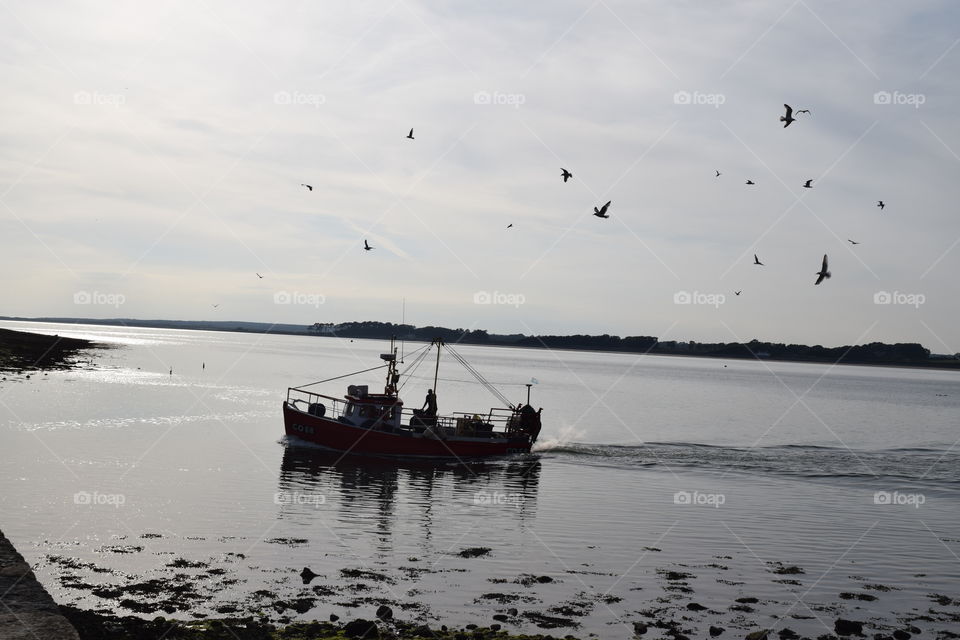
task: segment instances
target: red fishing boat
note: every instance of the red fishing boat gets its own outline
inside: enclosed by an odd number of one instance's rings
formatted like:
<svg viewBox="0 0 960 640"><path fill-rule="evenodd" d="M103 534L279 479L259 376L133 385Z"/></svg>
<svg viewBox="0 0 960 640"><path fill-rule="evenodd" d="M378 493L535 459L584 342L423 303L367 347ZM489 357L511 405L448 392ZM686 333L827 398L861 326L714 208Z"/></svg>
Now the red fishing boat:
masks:
<svg viewBox="0 0 960 640"><path fill-rule="evenodd" d="M390 352L379 356L385 363L377 367L289 389L283 407L285 430L288 436L343 453L385 456L468 459L529 452L541 429L540 410L534 410L530 403L530 387L528 383L526 404L513 404L451 347L438 339L409 356L413 359L402 375L397 369L397 350L392 339ZM437 353L433 392L437 383L441 350L446 350L504 404L484 412L457 412L447 415L437 415L435 399L426 410L406 408L398 393L401 378L414 372L435 346ZM386 382L382 393L372 393L367 385L349 385L344 396L336 397L315 392L306 388L379 369L386 368Z"/></svg>

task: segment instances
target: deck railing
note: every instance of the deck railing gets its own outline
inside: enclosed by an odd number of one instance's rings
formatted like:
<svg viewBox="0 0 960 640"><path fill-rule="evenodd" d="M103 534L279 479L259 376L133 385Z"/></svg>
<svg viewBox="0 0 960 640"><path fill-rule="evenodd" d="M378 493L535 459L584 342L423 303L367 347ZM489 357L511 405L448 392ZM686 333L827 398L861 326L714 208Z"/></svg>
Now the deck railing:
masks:
<svg viewBox="0 0 960 640"><path fill-rule="evenodd" d="M402 408L398 428L403 431L418 432L429 430L446 435L454 435L484 437L503 437L512 434L520 428L519 416L512 408L501 408L493 407L485 413L455 412L450 415L439 415L432 418L426 415L418 409ZM344 399L313 392L298 388L288 388L287 403L295 408L308 414L319 415L317 405L323 405L323 416L332 420L339 420L348 402ZM378 423L374 423L371 427L376 428Z"/></svg>

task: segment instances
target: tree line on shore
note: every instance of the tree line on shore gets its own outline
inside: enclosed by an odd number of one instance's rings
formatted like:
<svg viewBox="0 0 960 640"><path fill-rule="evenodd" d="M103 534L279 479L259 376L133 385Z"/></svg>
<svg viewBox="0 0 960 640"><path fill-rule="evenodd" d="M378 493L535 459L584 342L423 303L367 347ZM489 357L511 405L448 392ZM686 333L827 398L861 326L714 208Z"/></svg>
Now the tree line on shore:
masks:
<svg viewBox="0 0 960 640"><path fill-rule="evenodd" d="M450 343L586 350L734 358L752 358L778 360L920 364L940 363L947 365L960 363L960 353L948 357L932 356L930 350L917 343L888 344L877 342L861 345L831 347L766 342L755 340L745 343L736 342L724 343L662 341L653 336L577 335L552 335L492 334L484 330L454 329L433 326L417 327L413 325L371 321L338 323L316 323L306 328L310 334L349 338L396 339L428 342L438 337Z"/></svg>

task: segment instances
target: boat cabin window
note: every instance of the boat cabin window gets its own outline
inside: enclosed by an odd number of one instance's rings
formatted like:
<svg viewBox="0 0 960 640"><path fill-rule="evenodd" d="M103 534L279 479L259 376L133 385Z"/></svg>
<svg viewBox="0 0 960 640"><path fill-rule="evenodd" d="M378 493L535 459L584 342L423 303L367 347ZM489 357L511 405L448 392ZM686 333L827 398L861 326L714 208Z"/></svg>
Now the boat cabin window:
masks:
<svg viewBox="0 0 960 640"><path fill-rule="evenodd" d="M387 407L372 405L361 405L358 409L357 416L364 418L392 420L394 416L394 407Z"/></svg>
<svg viewBox="0 0 960 640"><path fill-rule="evenodd" d="M367 420L372 420L393 421L396 415L398 410L396 406L385 406L365 404L356 405L352 403L347 403L343 411L342 415L349 417L354 417Z"/></svg>

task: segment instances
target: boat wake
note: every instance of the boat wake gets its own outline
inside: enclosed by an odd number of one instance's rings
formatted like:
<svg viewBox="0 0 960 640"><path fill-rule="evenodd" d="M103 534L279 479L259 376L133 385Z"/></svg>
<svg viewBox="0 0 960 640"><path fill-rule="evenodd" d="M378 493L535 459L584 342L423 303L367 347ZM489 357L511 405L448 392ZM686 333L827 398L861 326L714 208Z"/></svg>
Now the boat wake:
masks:
<svg viewBox="0 0 960 640"><path fill-rule="evenodd" d="M960 490L960 453L945 447L904 448L880 450L854 450L845 448L810 445L790 445L759 447L731 447L696 443L666 442L629 445L593 444L561 438L555 441L547 441L535 448L546 458L552 458L562 462L632 469L655 469L675 473L695 471L782 476L804 479L846 479L919 485Z"/></svg>
<svg viewBox="0 0 960 640"><path fill-rule="evenodd" d="M565 451L579 439L586 435L586 430L579 430L572 426L566 426L561 428L559 433L555 438L539 441L530 449L534 452L557 451Z"/></svg>

